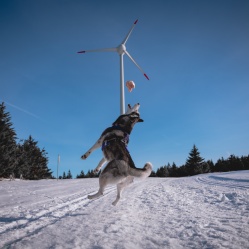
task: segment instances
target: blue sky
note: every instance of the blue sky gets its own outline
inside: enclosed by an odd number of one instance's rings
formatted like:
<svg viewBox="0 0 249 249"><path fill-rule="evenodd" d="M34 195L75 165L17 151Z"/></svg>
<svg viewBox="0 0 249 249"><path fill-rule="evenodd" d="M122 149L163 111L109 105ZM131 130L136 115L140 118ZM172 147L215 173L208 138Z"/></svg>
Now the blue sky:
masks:
<svg viewBox="0 0 249 249"><path fill-rule="evenodd" d="M85 161L80 160L80 156L92 146L106 127L110 126L119 114L119 57L117 53L98 53L76 54L80 50L118 46L137 18L138 22L126 45L129 52L150 78L149 82L128 58L124 55L125 81L133 80L137 87L130 93L125 89L126 104L141 103L140 113L145 122L136 125L131 136L129 149L137 167L142 167L146 161L151 161L155 169L166 164L175 162L178 167L184 164L194 143L206 160L211 159L215 162L222 157L227 158L231 153L240 156L249 154L249 31L249 1L212 0L206 1L108 1L52 0L54 1L0 0L0 102L5 101L8 110L11 114L15 130L19 139L26 139L30 135L48 152L49 166L56 177L57 155L60 154L61 160L59 174L70 169L74 176L82 170L87 171L95 168L102 156L101 150L96 151Z"/></svg>

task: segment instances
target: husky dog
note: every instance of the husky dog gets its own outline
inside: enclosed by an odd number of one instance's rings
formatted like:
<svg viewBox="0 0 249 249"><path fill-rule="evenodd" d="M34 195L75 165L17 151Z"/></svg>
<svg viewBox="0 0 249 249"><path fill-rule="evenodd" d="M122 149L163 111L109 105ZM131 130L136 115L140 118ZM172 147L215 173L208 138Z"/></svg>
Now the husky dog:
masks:
<svg viewBox="0 0 249 249"><path fill-rule="evenodd" d="M96 194L87 196L89 199L93 199L103 195L105 187L109 184L117 184L117 196L115 200L112 204L116 205L120 198L123 188L127 186L133 182L134 177L138 177L143 178L147 177L151 174L152 168L152 164L148 162L145 164L144 168L136 168L134 163L127 148L127 145L129 141L129 136L135 124L139 122L143 122L138 111L139 105L136 111L132 111L128 114L120 115L117 120L113 124L113 126L108 128L104 131L99 139L81 158L86 159L90 154L94 150L98 148L102 145L102 149L105 159L108 163L107 165L101 173L99 177L99 190Z"/></svg>
<svg viewBox="0 0 249 249"><path fill-rule="evenodd" d="M103 133L99 139L84 155L80 158L84 160L85 159L95 150L101 147L103 143L104 139ZM135 112L139 113L138 111L140 106L139 102L132 107L131 106L129 103L128 106L127 110L125 114L129 114L133 112ZM101 168L107 161L105 157L103 157L97 166L94 170L93 173L97 174L99 172ZM119 126L119 121L122 121L118 119L113 123L113 126ZM127 143L128 145L128 140Z"/></svg>

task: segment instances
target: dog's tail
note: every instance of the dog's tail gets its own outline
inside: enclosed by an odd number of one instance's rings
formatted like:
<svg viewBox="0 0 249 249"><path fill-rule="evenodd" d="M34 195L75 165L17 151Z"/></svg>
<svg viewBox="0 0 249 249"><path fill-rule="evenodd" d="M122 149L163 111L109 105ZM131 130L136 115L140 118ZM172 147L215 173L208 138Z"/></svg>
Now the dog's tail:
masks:
<svg viewBox="0 0 249 249"><path fill-rule="evenodd" d="M145 178L149 176L150 176L150 175L152 171L152 164L149 162L147 162L144 166L144 167L140 169L141 168L129 168L129 174L132 176L140 178Z"/></svg>

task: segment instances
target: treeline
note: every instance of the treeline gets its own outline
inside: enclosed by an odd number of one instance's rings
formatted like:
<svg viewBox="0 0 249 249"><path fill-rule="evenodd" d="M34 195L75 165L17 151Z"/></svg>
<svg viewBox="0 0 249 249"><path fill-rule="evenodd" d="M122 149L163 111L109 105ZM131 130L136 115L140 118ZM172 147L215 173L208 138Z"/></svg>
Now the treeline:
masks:
<svg viewBox="0 0 249 249"><path fill-rule="evenodd" d="M226 159L222 158L217 160L218 161L214 164L212 160L205 161L200 155L198 148L194 145L192 149L189 154L189 156L184 165L177 167L175 163L165 165L158 168L157 171L153 171L151 174L151 177L180 177L191 176L199 174L215 172L222 172L242 170L249 170L249 155L247 156L238 157L234 155L230 155L230 157Z"/></svg>
<svg viewBox="0 0 249 249"><path fill-rule="evenodd" d="M33 139L31 135L26 139L17 142L17 136L12 124L11 119L10 113L6 112L6 108L3 102L0 105L0 178L9 178L9 177L26 179L33 180L52 178L52 173L50 169L48 169L48 161L47 152L43 149L38 148L38 142Z"/></svg>
<svg viewBox="0 0 249 249"><path fill-rule="evenodd" d="M205 161L205 159L201 157L198 149L195 144L190 152L185 164L180 166L178 166L174 163L159 167L156 171L152 171L150 177L180 177L191 176L199 174L215 172L223 172L241 170L249 170L249 155L247 156L238 157L234 155L230 155L228 159L221 158L214 164L212 160ZM75 178L91 178L98 177L100 173L96 175L93 170L89 170L86 175L83 170ZM68 179L67 177L62 179Z"/></svg>
<svg viewBox="0 0 249 249"><path fill-rule="evenodd" d="M73 178L70 170L69 170L67 174L64 172L63 171L63 175L58 177L60 179L72 179Z"/></svg>
<svg viewBox="0 0 249 249"><path fill-rule="evenodd" d="M76 179L85 178L98 178L100 173L100 172L97 174L93 172L95 171L91 170L87 170L89 171L85 174L83 170L81 170L80 174L78 174L76 175ZM73 179L70 169L67 174L64 171L62 176L59 176L59 179Z"/></svg>
<svg viewBox="0 0 249 249"><path fill-rule="evenodd" d="M99 177L100 172L97 174L93 172L95 171L91 170L87 170L89 171L85 174L83 170L82 170L79 175L76 176L76 178L94 178Z"/></svg>

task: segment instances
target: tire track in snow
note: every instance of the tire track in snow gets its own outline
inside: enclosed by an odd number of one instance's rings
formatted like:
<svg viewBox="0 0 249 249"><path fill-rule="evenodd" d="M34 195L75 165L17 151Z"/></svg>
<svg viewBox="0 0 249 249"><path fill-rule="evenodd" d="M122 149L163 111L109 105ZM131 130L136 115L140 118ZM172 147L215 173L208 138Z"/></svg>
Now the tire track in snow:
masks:
<svg viewBox="0 0 249 249"><path fill-rule="evenodd" d="M200 183L203 183L209 185L225 187L230 188L236 188L246 190L244 189L249 189L249 180L245 179L228 178L224 177L214 176L210 175L206 176L201 175L203 176L196 177L196 181Z"/></svg>
<svg viewBox="0 0 249 249"><path fill-rule="evenodd" d="M99 199L103 198L116 190L116 186L112 186L106 189L104 195L94 200L90 200L86 197L94 192L90 192L79 197L77 194L74 199L70 200L64 201L60 198L56 197L51 197L47 195L43 195L43 196L52 200L53 201L49 203L50 207L39 208L31 212L27 211L23 213L23 217L14 218L4 218L0 217L0 223L5 222L6 224L2 225L0 231L0 235L4 235L4 238L1 238L1 244L8 248L8 246L21 240L26 237L37 233L44 228L57 222L58 221L71 215L71 213L75 211L86 207L93 202ZM57 199L60 199L61 203L56 203L56 198ZM17 239L12 240L14 236ZM38 196L42 196L39 193Z"/></svg>

